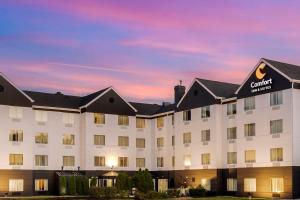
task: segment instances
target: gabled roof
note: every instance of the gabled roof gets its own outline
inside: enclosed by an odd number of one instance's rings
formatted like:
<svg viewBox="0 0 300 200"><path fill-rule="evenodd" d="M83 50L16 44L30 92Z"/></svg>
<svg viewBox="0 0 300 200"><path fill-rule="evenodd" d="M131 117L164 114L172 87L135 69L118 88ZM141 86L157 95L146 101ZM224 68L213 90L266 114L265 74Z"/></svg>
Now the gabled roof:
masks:
<svg viewBox="0 0 300 200"><path fill-rule="evenodd" d="M104 92L109 91L107 90L111 88L112 87L108 87L104 89L98 91L85 96L81 97L81 102L80 106L84 106L86 105L96 98L101 95L103 95Z"/></svg>
<svg viewBox="0 0 300 200"><path fill-rule="evenodd" d="M239 86L238 84L229 83L225 82L222 82L210 80L197 78L198 81L200 82L216 96L218 97L222 97L226 98L230 97L234 95L234 93Z"/></svg>
<svg viewBox="0 0 300 200"><path fill-rule="evenodd" d="M300 80L300 66L295 65L281 62L268 59L263 58L261 59L265 61L286 75L291 79L298 80Z"/></svg>
<svg viewBox="0 0 300 200"><path fill-rule="evenodd" d="M63 108L78 109L78 108L80 105L81 101L81 97L77 96L63 95L65 94L59 93L54 94L52 93L48 93L29 91L24 91L25 93L31 97L34 101L33 105L49 107Z"/></svg>

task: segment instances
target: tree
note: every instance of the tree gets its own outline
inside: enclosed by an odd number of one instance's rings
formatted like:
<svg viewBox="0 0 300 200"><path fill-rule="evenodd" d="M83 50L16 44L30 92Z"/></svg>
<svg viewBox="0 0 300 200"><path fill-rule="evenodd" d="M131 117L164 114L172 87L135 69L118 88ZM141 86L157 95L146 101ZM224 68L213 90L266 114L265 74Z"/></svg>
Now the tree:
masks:
<svg viewBox="0 0 300 200"><path fill-rule="evenodd" d="M140 169L136 174L133 179L135 187L140 191L144 193L146 193L153 190L154 185L153 182L152 176L148 170L149 169L142 170Z"/></svg>
<svg viewBox="0 0 300 200"><path fill-rule="evenodd" d="M65 195L67 190L67 181L65 176L60 176L59 179L59 194L61 195Z"/></svg>
<svg viewBox="0 0 300 200"><path fill-rule="evenodd" d="M92 177L90 183L90 187L96 187L97 183L97 179L94 177Z"/></svg>
<svg viewBox="0 0 300 200"><path fill-rule="evenodd" d="M71 195L75 195L76 193L76 181L75 176L70 176L68 179L68 194Z"/></svg>
<svg viewBox="0 0 300 200"><path fill-rule="evenodd" d="M121 173L123 172L119 173L116 179L116 188L119 190L129 190L130 188L129 181L129 177L127 173Z"/></svg>

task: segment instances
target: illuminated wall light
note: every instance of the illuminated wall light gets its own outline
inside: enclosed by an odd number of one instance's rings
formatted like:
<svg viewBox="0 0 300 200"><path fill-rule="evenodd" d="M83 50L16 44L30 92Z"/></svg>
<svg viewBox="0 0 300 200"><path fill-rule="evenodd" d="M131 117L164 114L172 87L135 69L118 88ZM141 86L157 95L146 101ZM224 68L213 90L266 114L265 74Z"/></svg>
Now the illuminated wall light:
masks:
<svg viewBox="0 0 300 200"><path fill-rule="evenodd" d="M106 165L109 167L116 167L118 163L117 160L117 158L116 157L111 155L112 156L108 156L107 159Z"/></svg>

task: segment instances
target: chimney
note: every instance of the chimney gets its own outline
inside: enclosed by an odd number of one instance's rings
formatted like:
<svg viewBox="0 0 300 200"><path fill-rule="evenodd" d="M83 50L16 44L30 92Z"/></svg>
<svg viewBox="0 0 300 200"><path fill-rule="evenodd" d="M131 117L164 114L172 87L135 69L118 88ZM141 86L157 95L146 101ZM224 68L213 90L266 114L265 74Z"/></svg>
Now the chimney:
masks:
<svg viewBox="0 0 300 200"><path fill-rule="evenodd" d="M182 80L180 80L179 83L179 85L176 85L174 88L174 96L175 104L177 104L185 93L185 86L182 85Z"/></svg>

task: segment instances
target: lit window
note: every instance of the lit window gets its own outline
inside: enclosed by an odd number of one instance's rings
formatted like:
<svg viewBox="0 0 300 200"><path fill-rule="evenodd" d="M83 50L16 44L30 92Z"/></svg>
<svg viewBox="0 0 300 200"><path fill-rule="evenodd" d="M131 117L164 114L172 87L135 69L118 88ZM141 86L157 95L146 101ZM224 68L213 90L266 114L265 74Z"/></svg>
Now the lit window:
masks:
<svg viewBox="0 0 300 200"><path fill-rule="evenodd" d="M105 114L101 113L94 113L94 123L97 124L105 124Z"/></svg>
<svg viewBox="0 0 300 200"><path fill-rule="evenodd" d="M48 166L48 156L46 155L35 155L35 165L38 166Z"/></svg>
<svg viewBox="0 0 300 200"><path fill-rule="evenodd" d="M183 133L183 144L190 144L191 142L191 132L186 132L188 133Z"/></svg>
<svg viewBox="0 0 300 200"><path fill-rule="evenodd" d="M22 107L19 107L9 106L9 117L12 119L22 119L23 115L23 111Z"/></svg>
<svg viewBox="0 0 300 200"><path fill-rule="evenodd" d="M73 156L63 156L63 166L74 166L75 164L75 157Z"/></svg>
<svg viewBox="0 0 300 200"><path fill-rule="evenodd" d="M254 150L246 150L245 153L245 163L255 163L256 161L256 151Z"/></svg>
<svg viewBox="0 0 300 200"><path fill-rule="evenodd" d="M128 157L119 157L118 160L118 166L121 167L128 167Z"/></svg>
<svg viewBox="0 0 300 200"><path fill-rule="evenodd" d="M67 125L71 125L74 124L74 114L72 113L63 113L63 123Z"/></svg>
<svg viewBox="0 0 300 200"><path fill-rule="evenodd" d="M157 128L162 128L164 125L164 117L158 117L156 121L157 121Z"/></svg>
<svg viewBox="0 0 300 200"><path fill-rule="evenodd" d="M99 166L104 167L105 165L105 157L103 156L95 156L94 159L94 166Z"/></svg>
<svg viewBox="0 0 300 200"><path fill-rule="evenodd" d="M94 135L94 145L105 145L105 135Z"/></svg>
<svg viewBox="0 0 300 200"><path fill-rule="evenodd" d="M274 120L270 121L270 133L273 134L282 133L283 131L283 120L281 119L277 120Z"/></svg>
<svg viewBox="0 0 300 200"><path fill-rule="evenodd" d="M163 167L164 166L164 162L163 157L157 157L157 167Z"/></svg>
<svg viewBox="0 0 300 200"><path fill-rule="evenodd" d="M230 140L237 139L237 128L235 127L229 127L231 128L227 128L227 139Z"/></svg>
<svg viewBox="0 0 300 200"><path fill-rule="evenodd" d="M202 107L201 110L201 118L209 118L210 116L210 106L204 106L206 107Z"/></svg>
<svg viewBox="0 0 300 200"><path fill-rule="evenodd" d="M20 192L24 191L24 180L22 179L9 179L9 192Z"/></svg>
<svg viewBox="0 0 300 200"><path fill-rule="evenodd" d="M136 148L145 148L145 139L143 138L136 138Z"/></svg>
<svg viewBox="0 0 300 200"><path fill-rule="evenodd" d="M255 123L250 123L252 124L246 124L244 125L245 137L248 137L255 136Z"/></svg>
<svg viewBox="0 0 300 200"><path fill-rule="evenodd" d="M227 191L229 191L233 192L237 191L237 179L229 178L227 180Z"/></svg>
<svg viewBox="0 0 300 200"><path fill-rule="evenodd" d="M118 118L118 125L124 126L128 126L129 124L129 117L125 115L119 115Z"/></svg>
<svg viewBox="0 0 300 200"><path fill-rule="evenodd" d="M48 134L46 133L39 132L41 133L37 133L35 137L35 143L38 144L48 144Z"/></svg>
<svg viewBox="0 0 300 200"><path fill-rule="evenodd" d="M206 142L210 141L210 130L209 129L207 130L202 130L201 133L201 140L202 142Z"/></svg>
<svg viewBox="0 0 300 200"><path fill-rule="evenodd" d="M227 115L235 115L236 113L236 103L231 103L227 104Z"/></svg>
<svg viewBox="0 0 300 200"><path fill-rule="evenodd" d="M9 141L20 142L24 141L23 140L23 130L11 130L10 134L9 135Z"/></svg>
<svg viewBox="0 0 300 200"><path fill-rule="evenodd" d="M270 151L270 158L271 162L274 162L283 161L283 148L271 148Z"/></svg>
<svg viewBox="0 0 300 200"><path fill-rule="evenodd" d="M9 165L23 165L23 154L9 154Z"/></svg>
<svg viewBox="0 0 300 200"><path fill-rule="evenodd" d="M281 105L283 102L283 95L282 91L276 91L278 92L274 92L270 93L270 105L272 106Z"/></svg>
<svg viewBox="0 0 300 200"><path fill-rule="evenodd" d="M202 165L209 165L210 163L210 154L208 153L203 153L205 154L201 154L201 161Z"/></svg>
<svg viewBox="0 0 300 200"><path fill-rule="evenodd" d="M63 139L63 144L66 145L74 145L75 143L75 135L71 134L64 134Z"/></svg>
<svg viewBox="0 0 300 200"><path fill-rule="evenodd" d="M276 193L284 192L284 179L282 178L271 178L271 192Z"/></svg>
<svg viewBox="0 0 300 200"><path fill-rule="evenodd" d="M35 113L35 120L38 122L44 123L47 122L48 118L47 111L36 110Z"/></svg>
<svg viewBox="0 0 300 200"><path fill-rule="evenodd" d="M244 181L244 192L256 192L256 178L245 178Z"/></svg>
<svg viewBox="0 0 300 200"><path fill-rule="evenodd" d="M145 168L145 158L136 158L136 167L139 168Z"/></svg>
<svg viewBox="0 0 300 200"><path fill-rule="evenodd" d="M145 128L145 118L136 118L136 128L141 128L139 129Z"/></svg>
<svg viewBox="0 0 300 200"><path fill-rule="evenodd" d="M236 164L237 162L237 152L228 152L227 155L227 164Z"/></svg>
<svg viewBox="0 0 300 200"><path fill-rule="evenodd" d="M127 136L118 136L118 146L124 146L122 147L129 146L129 137Z"/></svg>
<svg viewBox="0 0 300 200"><path fill-rule="evenodd" d="M162 137L158 138L157 139L157 147L159 148L164 146L164 138Z"/></svg>
<svg viewBox="0 0 300 200"><path fill-rule="evenodd" d="M48 179L35 179L35 191L48 191Z"/></svg>
<svg viewBox="0 0 300 200"><path fill-rule="evenodd" d="M200 184L205 190L210 191L211 189L211 183L210 179L201 179L200 182Z"/></svg>
<svg viewBox="0 0 300 200"><path fill-rule="evenodd" d="M191 166L191 155L190 154L188 155L184 155L184 160L183 158L184 162L184 166L187 167Z"/></svg>
<svg viewBox="0 0 300 200"><path fill-rule="evenodd" d="M183 121L190 121L191 119L191 110L186 110L188 111L183 111Z"/></svg>
<svg viewBox="0 0 300 200"><path fill-rule="evenodd" d="M255 108L255 97L247 97L249 98L245 98L244 101L244 109L245 111L254 110Z"/></svg>

